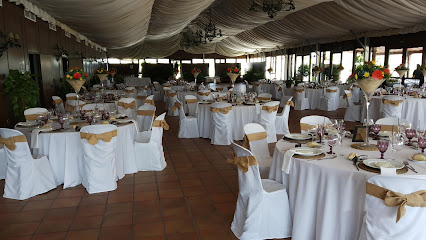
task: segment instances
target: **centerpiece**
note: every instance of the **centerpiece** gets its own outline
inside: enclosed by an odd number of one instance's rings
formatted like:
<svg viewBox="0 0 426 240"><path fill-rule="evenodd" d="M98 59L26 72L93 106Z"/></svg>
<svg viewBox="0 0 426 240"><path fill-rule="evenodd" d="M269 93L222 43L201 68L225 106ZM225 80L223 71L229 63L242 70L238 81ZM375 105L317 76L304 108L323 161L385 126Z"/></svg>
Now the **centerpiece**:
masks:
<svg viewBox="0 0 426 240"><path fill-rule="evenodd" d="M227 75L228 75L230 79L232 84L232 89L234 86L235 82L237 78L240 74L241 73L241 69L240 69L235 66L228 68L227 71Z"/></svg>
<svg viewBox="0 0 426 240"><path fill-rule="evenodd" d="M333 74L335 77L335 81L339 81L340 79L340 74L341 72L344 68L341 64L339 65L338 66L333 68Z"/></svg>
<svg viewBox="0 0 426 240"><path fill-rule="evenodd" d="M315 66L312 70L314 74L314 80L318 78L319 74L324 70L318 66ZM319 78L318 81L319 83Z"/></svg>
<svg viewBox="0 0 426 240"><path fill-rule="evenodd" d="M66 74L66 79L68 83L72 86L74 90L77 95L77 100L79 100L79 93L86 80L87 80L88 74L83 71L83 69L76 67L75 68L71 68Z"/></svg>
<svg viewBox="0 0 426 240"><path fill-rule="evenodd" d="M408 72L408 68L404 65L406 64L401 63L403 64L401 64L395 68L395 70L399 75L401 79L405 74L406 73Z"/></svg>
<svg viewBox="0 0 426 240"><path fill-rule="evenodd" d="M357 66L354 73L354 77L360 88L363 90L366 102L366 135L365 142L362 144L354 147L362 150L377 151L377 146L369 144L369 123L370 125L369 111L370 101L375 91L385 80L390 78L390 70L381 66L376 65L374 61L370 61L358 66Z"/></svg>
<svg viewBox="0 0 426 240"><path fill-rule="evenodd" d="M177 66L173 68L173 76L175 80L176 78L176 77L179 72L179 70Z"/></svg>
<svg viewBox="0 0 426 240"><path fill-rule="evenodd" d="M108 75L108 71L103 68L104 67L99 67L94 73L97 75L100 80L100 81L102 85L102 89L104 86L104 81L105 79Z"/></svg>
<svg viewBox="0 0 426 240"><path fill-rule="evenodd" d="M111 75L111 80L113 87L114 85L114 76L116 75L117 71L116 69L111 67L110 69L109 67L108 74Z"/></svg>
<svg viewBox="0 0 426 240"><path fill-rule="evenodd" d="M201 71L199 68L195 67L191 70L191 72L193 75L195 79L195 85L197 80L198 75L202 72Z"/></svg>

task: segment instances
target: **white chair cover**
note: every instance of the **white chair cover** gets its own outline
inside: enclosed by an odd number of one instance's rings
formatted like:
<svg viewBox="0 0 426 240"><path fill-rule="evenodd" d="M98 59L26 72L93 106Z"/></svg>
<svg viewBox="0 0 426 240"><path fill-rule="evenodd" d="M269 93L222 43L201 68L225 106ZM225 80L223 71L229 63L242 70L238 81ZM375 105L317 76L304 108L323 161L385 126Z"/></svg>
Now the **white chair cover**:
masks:
<svg viewBox="0 0 426 240"><path fill-rule="evenodd" d="M212 116L211 135L210 133L211 139L211 144L216 145L229 145L233 139L232 134L232 110L228 110L230 111L226 114L220 112L220 111L216 113L212 112ZM232 107L232 105L228 103L213 103L210 108L215 108L220 109Z"/></svg>
<svg viewBox="0 0 426 240"><path fill-rule="evenodd" d="M292 224L290 214L290 210L287 192L284 185L269 179L261 179L260 177L258 165L251 165L245 173L240 169L238 169L238 175L239 191L236 208L231 228L232 231L238 239L246 240L271 239L286 238L291 237ZM232 146L237 157L254 156L251 152L232 142Z"/></svg>
<svg viewBox="0 0 426 240"><path fill-rule="evenodd" d="M162 87L159 83L155 81L154 83L153 81L154 87L154 88L152 92L153 96L155 101L161 101L163 100L162 91L161 92L162 88Z"/></svg>
<svg viewBox="0 0 426 240"><path fill-rule="evenodd" d="M288 124L289 114L293 97L290 97L286 102L284 105L284 108L282 112L276 115L275 126L276 130L276 134L283 134L281 135L290 134Z"/></svg>
<svg viewBox="0 0 426 240"><path fill-rule="evenodd" d="M309 109L309 101L305 96L305 88L300 86L296 86L298 87L294 87L294 98L295 110L304 110Z"/></svg>
<svg viewBox="0 0 426 240"><path fill-rule="evenodd" d="M283 86L280 84L276 82L274 85L275 95L275 99L281 99L281 98L283 94Z"/></svg>
<svg viewBox="0 0 426 240"><path fill-rule="evenodd" d="M135 98L123 98L119 100L117 110L118 108L118 113L123 114L124 114L129 117L127 118L135 119L136 117L136 102ZM120 106L120 103L129 104L134 103L133 108L131 107L126 108L122 106Z"/></svg>
<svg viewBox="0 0 426 240"><path fill-rule="evenodd" d="M4 148L2 147L0 147L0 180L4 179L6 178L7 166L7 160Z"/></svg>
<svg viewBox="0 0 426 240"><path fill-rule="evenodd" d="M405 119L391 118L381 118L376 121L375 124L381 125L398 126L398 122L401 126L408 128L411 128L412 126L411 122Z"/></svg>
<svg viewBox="0 0 426 240"><path fill-rule="evenodd" d="M100 84L95 84L91 87L95 88L99 88L98 89L102 88L102 85Z"/></svg>
<svg viewBox="0 0 426 240"><path fill-rule="evenodd" d="M263 93L263 89L261 87L261 83L257 82L255 82L253 83L254 89L254 91L259 95Z"/></svg>
<svg viewBox="0 0 426 240"><path fill-rule="evenodd" d="M199 90L197 93L197 97L199 101L203 101L210 100L212 99L212 95L210 90L205 89L203 90ZM201 93L205 95L198 94ZM209 94L207 95L204 94Z"/></svg>
<svg viewBox="0 0 426 240"><path fill-rule="evenodd" d="M398 206L392 207L386 206L383 199L378 198L369 194L366 194L365 209L366 213L362 231L359 239L376 240L383 240L388 239L397 240L420 239L424 239L426 234L426 229L424 226L424 219L426 219L426 207L415 207L405 206L406 212L404 216L397 222L396 221L398 209ZM422 176L389 176L379 175L370 178L367 182L391 191L407 195L422 190L426 190L426 177Z"/></svg>
<svg viewBox="0 0 426 240"><path fill-rule="evenodd" d="M86 104L84 101L78 100L68 100L66 103L66 108L67 112L68 110L72 109L73 110L69 112L80 110L79 109ZM70 105L72 107L69 109Z"/></svg>
<svg viewBox="0 0 426 240"><path fill-rule="evenodd" d="M137 105L138 108L144 105L145 101L145 100L147 97L148 96L146 91L145 90L140 92L139 92L136 97Z"/></svg>
<svg viewBox="0 0 426 240"><path fill-rule="evenodd" d="M149 137L145 138L144 136L138 137L135 141L135 146L136 164L138 171L160 171L164 169L167 165L165 160L163 148L162 144L163 128L161 127L152 127L152 131ZM163 113L153 121L164 121L166 113Z"/></svg>
<svg viewBox="0 0 426 240"><path fill-rule="evenodd" d="M264 179L268 178L272 162L272 158L270 155L267 140L266 138L264 139L253 141L249 141L249 144L250 150L256 158L258 162L260 175L261 178ZM266 133L266 131L261 125L254 123L249 123L244 126L244 131L245 135L247 135L259 133Z"/></svg>
<svg viewBox="0 0 426 240"><path fill-rule="evenodd" d="M262 111L261 111L259 124L263 126L266 130L267 134L267 142L270 143L275 142L277 141L275 124L276 116L277 112L280 102L278 101L272 101L274 102L269 102L265 104L262 106ZM263 108L267 107L276 107L277 109L276 111L269 112L269 111L263 109Z"/></svg>
<svg viewBox="0 0 426 240"><path fill-rule="evenodd" d="M137 92L136 88L134 87L126 87L124 90L125 94L126 92L127 97L132 98L136 98Z"/></svg>
<svg viewBox="0 0 426 240"><path fill-rule="evenodd" d="M345 91L345 95L348 103L344 117L344 120L347 121L357 122L360 121L361 117L361 107L363 106L356 104L354 104L354 94L349 90L343 90Z"/></svg>
<svg viewBox="0 0 426 240"><path fill-rule="evenodd" d="M178 109L174 111L173 110L174 103L177 101L177 95L175 90L170 90L169 93L170 94L174 95L174 96L169 96L167 97L168 107L168 115L173 116L178 116L179 114L179 109Z"/></svg>
<svg viewBox="0 0 426 240"><path fill-rule="evenodd" d="M169 101L168 103L168 98L167 93L173 89L169 87L163 87L162 89L164 93L163 94L163 100L166 104L166 108L168 107Z"/></svg>
<svg viewBox="0 0 426 240"><path fill-rule="evenodd" d="M40 114L44 114L48 112L49 111L45 108L29 108L24 111L24 116L26 116L27 121L34 121L38 119L30 120L28 116L29 115Z"/></svg>
<svg viewBox="0 0 426 240"><path fill-rule="evenodd" d="M5 179L4 198L23 200L49 191L57 187L54 178L48 158L45 156L40 156L35 160L32 156L27 142L14 142L15 150L11 150L5 144L4 150L7 161L7 170ZM6 139L11 137L24 136L21 132L12 129L0 128L0 136Z"/></svg>
<svg viewBox="0 0 426 240"><path fill-rule="evenodd" d="M185 116L185 113L183 108L183 104L178 100L175 101L182 105L181 106L178 111L179 111L180 124L178 137L181 138L199 138L198 121L197 117L191 116Z"/></svg>
<svg viewBox="0 0 426 240"><path fill-rule="evenodd" d="M258 94L258 98L264 98L267 99L265 98L272 99L272 94L268 93L260 93L262 94Z"/></svg>
<svg viewBox="0 0 426 240"><path fill-rule="evenodd" d="M81 139L82 146L84 155L83 154L84 171L82 183L89 194L102 192L113 191L118 187L116 182L118 179L115 166L115 161L116 143L117 137L115 136L108 142L99 139L95 145L90 144L87 139ZM86 126L81 129L79 133L101 134L113 131L117 131L117 127L113 125L99 124L101 125L96 125Z"/></svg>
<svg viewBox="0 0 426 240"><path fill-rule="evenodd" d="M399 96L383 96L383 101L381 105L381 117L384 118L401 118L403 101L404 101L404 98ZM394 103L393 104L389 104L388 100L389 101Z"/></svg>
<svg viewBox="0 0 426 240"><path fill-rule="evenodd" d="M335 86L331 87L329 87L325 89L324 97L320 99L320 109L326 111L336 111L334 110L338 109L339 103L339 88Z"/></svg>
<svg viewBox="0 0 426 240"><path fill-rule="evenodd" d="M360 102L360 97L361 97L360 95L362 92L360 88L358 87L356 86L358 85L354 85L352 88L353 100L353 102Z"/></svg>
<svg viewBox="0 0 426 240"><path fill-rule="evenodd" d="M247 89L245 84L241 83L237 83L237 85L236 83L233 90L233 94L237 94L235 95L240 98L245 92L246 94L246 91Z"/></svg>
<svg viewBox="0 0 426 240"><path fill-rule="evenodd" d="M66 113L63 101L60 97L56 96L52 96L52 100L53 100L55 106L57 106L57 107L62 114L65 114Z"/></svg>
<svg viewBox="0 0 426 240"><path fill-rule="evenodd" d="M187 105L188 109L188 115L192 116L196 116L198 111L198 100L196 96L192 95L185 95L185 104ZM194 101L197 100L197 102L192 103L187 101ZM220 97L220 94L219 95Z"/></svg>
<svg viewBox="0 0 426 240"><path fill-rule="evenodd" d="M306 134L308 133L308 131L303 129L302 125L313 125L332 124L331 120L328 117L315 115L310 115L312 116L306 116L301 118L300 121L301 129L301 133Z"/></svg>
<svg viewBox="0 0 426 240"><path fill-rule="evenodd" d="M66 94L66 98L67 102L69 100L77 100L77 94L75 93L70 93Z"/></svg>
<svg viewBox="0 0 426 240"><path fill-rule="evenodd" d="M155 106L154 99L154 95L151 95L147 97L144 103L146 105L147 104Z"/></svg>
<svg viewBox="0 0 426 240"><path fill-rule="evenodd" d="M99 110L106 110L105 105L101 103L90 103L92 104L87 104L82 107L82 110L87 112L88 111L92 111L96 110L96 108Z"/></svg>
<svg viewBox="0 0 426 240"><path fill-rule="evenodd" d="M155 115L156 107L149 104L146 104L138 108L137 115L137 121L139 129L140 132L149 131L151 131L152 123L154 119ZM143 115L153 111L154 113L154 115Z"/></svg>

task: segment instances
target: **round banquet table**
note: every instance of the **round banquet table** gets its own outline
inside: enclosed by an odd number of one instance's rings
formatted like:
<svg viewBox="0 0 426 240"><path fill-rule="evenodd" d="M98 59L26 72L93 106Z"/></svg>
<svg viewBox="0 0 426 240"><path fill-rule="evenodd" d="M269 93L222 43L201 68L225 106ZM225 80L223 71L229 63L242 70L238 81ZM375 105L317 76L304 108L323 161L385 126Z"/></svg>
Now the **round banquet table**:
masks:
<svg viewBox="0 0 426 240"><path fill-rule="evenodd" d="M138 77L125 77L125 82L126 86L146 86L150 84L151 84L151 79L148 77L136 78Z"/></svg>
<svg viewBox="0 0 426 240"><path fill-rule="evenodd" d="M401 118L407 120L411 122L413 128L419 128L426 129L426 98L415 98L410 96L406 96L402 104L402 109ZM382 101L383 96L373 96L370 102L369 113L370 118L375 121L382 117L381 115ZM362 104L361 119L364 119L366 115L365 99L361 97Z"/></svg>
<svg viewBox="0 0 426 240"><path fill-rule="evenodd" d="M83 152L81 144L80 133L75 131L72 127L63 132L58 131L41 133L39 135L39 148L34 150L34 154L47 156L49 160L54 176L57 185L64 184L63 188L73 187L81 184L84 173L83 164ZM134 141L138 133L135 122L128 124L119 124L118 126L115 165L117 177L119 179L123 178L125 174L137 172L135 163L136 159L134 151ZM54 125L55 129L60 126Z"/></svg>
<svg viewBox="0 0 426 240"><path fill-rule="evenodd" d="M292 239L357 239L363 222L366 186L366 180L377 174L362 170L358 171L351 161L346 158L350 153L365 154L372 158L380 157L380 152L370 152L357 150L350 147L351 140L345 137L341 153L338 146L333 150L344 155L333 159L325 159L316 161L291 158L289 175L282 171L284 152L296 145L282 140L278 141L275 147L269 179L275 180L284 184L288 193L291 213L293 222ZM407 147L397 153L401 161L420 151ZM409 163L420 173L415 175L426 175L426 164ZM392 157L390 147L384 157ZM405 175L414 174L410 169ZM328 149L328 145L323 151Z"/></svg>
<svg viewBox="0 0 426 240"><path fill-rule="evenodd" d="M194 91L177 91L177 98L183 105L185 113L188 113L188 109L187 105L185 101L185 96L190 95L196 96L196 92Z"/></svg>
<svg viewBox="0 0 426 240"><path fill-rule="evenodd" d="M321 100L324 96L324 89L320 89L306 88L305 91L305 97L308 98L310 109L319 109Z"/></svg>
<svg viewBox="0 0 426 240"><path fill-rule="evenodd" d="M242 140L244 136L244 128L243 130L245 124L252 123L257 121L258 116L257 112L261 113L260 112L260 108L256 112L256 105L237 105L232 107L232 112L228 113L232 115L232 134L234 140ZM212 121L211 120L212 116L210 108L211 104L201 103L198 106L197 119L198 117L198 125L200 137L205 138L210 138L210 133Z"/></svg>

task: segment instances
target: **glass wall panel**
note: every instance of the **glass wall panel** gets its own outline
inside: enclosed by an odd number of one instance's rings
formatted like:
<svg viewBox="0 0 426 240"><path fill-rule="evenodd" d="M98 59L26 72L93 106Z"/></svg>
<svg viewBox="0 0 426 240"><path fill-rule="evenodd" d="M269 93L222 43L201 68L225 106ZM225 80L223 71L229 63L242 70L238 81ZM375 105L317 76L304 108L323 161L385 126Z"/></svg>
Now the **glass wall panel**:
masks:
<svg viewBox="0 0 426 240"><path fill-rule="evenodd" d="M381 47L375 47L373 51L373 56L372 60L373 60L379 65L384 66L385 60L385 47L383 46L379 46Z"/></svg>
<svg viewBox="0 0 426 240"><path fill-rule="evenodd" d="M195 64L203 63L203 59L194 59L191 61Z"/></svg>
<svg viewBox="0 0 426 240"><path fill-rule="evenodd" d="M296 65L296 78L299 80L303 80L302 71L302 56L296 56L295 67Z"/></svg>
<svg viewBox="0 0 426 240"><path fill-rule="evenodd" d="M408 69L409 67L408 76L410 78L414 78L413 73L417 68L417 67L422 65L422 61L423 47L419 47L417 48L408 48L407 51L407 59L408 57L407 65Z"/></svg>
<svg viewBox="0 0 426 240"><path fill-rule="evenodd" d="M403 49L402 48L400 49L390 49L389 58L389 68L391 72L391 76L394 77L399 78L399 75L394 69L402 63Z"/></svg>
<svg viewBox="0 0 426 240"><path fill-rule="evenodd" d="M311 72L310 61L310 55L307 55L303 56L303 71L304 69L303 77L303 81L310 81Z"/></svg>
<svg viewBox="0 0 426 240"><path fill-rule="evenodd" d="M340 81L345 82L347 82L347 78L352 74L353 70L352 68L353 64L352 65L353 59L353 51L343 51L342 56L342 65L344 69L341 71L340 76Z"/></svg>

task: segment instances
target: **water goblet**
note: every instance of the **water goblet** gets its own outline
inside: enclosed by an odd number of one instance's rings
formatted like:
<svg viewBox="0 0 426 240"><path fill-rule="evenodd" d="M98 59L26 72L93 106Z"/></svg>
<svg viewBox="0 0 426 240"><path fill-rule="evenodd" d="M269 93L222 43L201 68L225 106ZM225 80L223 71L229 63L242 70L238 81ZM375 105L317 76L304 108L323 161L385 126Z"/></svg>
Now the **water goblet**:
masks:
<svg viewBox="0 0 426 240"><path fill-rule="evenodd" d="M423 137L419 137L418 140L418 144L421 149L422 154L424 154L424 150L426 147L426 137L422 136Z"/></svg>
<svg viewBox="0 0 426 240"><path fill-rule="evenodd" d="M106 120L110 119L109 118L109 112L107 111L106 110L103 114L103 118Z"/></svg>
<svg viewBox="0 0 426 240"><path fill-rule="evenodd" d="M316 137L317 129L317 125L310 125L310 128L308 130L308 134L311 135L312 139L312 141L314 141Z"/></svg>
<svg viewBox="0 0 426 240"><path fill-rule="evenodd" d="M316 132L319 139L319 143L321 144L322 143L322 139L324 135L324 130L325 130L324 126L318 126L317 128L317 132Z"/></svg>
<svg viewBox="0 0 426 240"><path fill-rule="evenodd" d="M333 146L337 143L338 137L337 135L333 134L329 134L327 137L327 142L330 148L330 151L326 153L329 154L334 154L333 151Z"/></svg>
<svg viewBox="0 0 426 240"><path fill-rule="evenodd" d="M406 128L405 130L405 134L408 140L408 144L406 145L411 145L411 139L416 136L416 130L411 128Z"/></svg>
<svg viewBox="0 0 426 240"><path fill-rule="evenodd" d="M80 112L81 119L84 119L86 112L85 111L81 109Z"/></svg>
<svg viewBox="0 0 426 240"><path fill-rule="evenodd" d="M93 116L92 115L88 115L87 117L86 115L86 119L89 124L90 125L91 125L93 120Z"/></svg>
<svg viewBox="0 0 426 240"><path fill-rule="evenodd" d="M381 130L381 125L376 124L372 124L374 125L371 125L371 130L374 134L375 135L374 140L378 140L379 139L378 135Z"/></svg>
<svg viewBox="0 0 426 240"><path fill-rule="evenodd" d="M377 142L377 146L380 152L381 152L381 157L379 158L384 159L384 152L386 152L388 148L389 144L389 141L387 140L378 140Z"/></svg>
<svg viewBox="0 0 426 240"><path fill-rule="evenodd" d="M61 128L61 132L64 128L63 126L65 122L64 118L61 116L63 115L59 116L58 117L58 121L61 126L60 130Z"/></svg>

